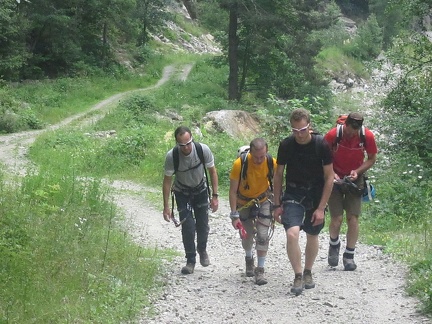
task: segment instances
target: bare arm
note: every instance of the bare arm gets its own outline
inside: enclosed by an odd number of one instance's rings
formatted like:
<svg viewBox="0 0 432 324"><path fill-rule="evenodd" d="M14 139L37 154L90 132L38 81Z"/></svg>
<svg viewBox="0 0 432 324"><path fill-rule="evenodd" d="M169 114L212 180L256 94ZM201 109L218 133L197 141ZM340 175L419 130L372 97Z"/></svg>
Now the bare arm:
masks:
<svg viewBox="0 0 432 324"><path fill-rule="evenodd" d="M368 170L375 164L377 156L377 154L368 154L367 159L362 163L360 167L355 170L352 170L350 175L354 181L355 180L359 177L357 176L363 174Z"/></svg>
<svg viewBox="0 0 432 324"><path fill-rule="evenodd" d="M320 209L324 210L327 204L329 198L331 194L333 187L334 179L334 175L333 164L328 164L330 165L326 165L323 167L324 171L324 186L322 195L318 209Z"/></svg>
<svg viewBox="0 0 432 324"><path fill-rule="evenodd" d="M239 180L235 179L230 179L229 197L229 201L231 212L235 212L237 209L237 191L239 184Z"/></svg>
<svg viewBox="0 0 432 324"><path fill-rule="evenodd" d="M169 201L172 181L172 176L164 176L162 189L163 193L163 216L164 218L168 223L171 219L171 213Z"/></svg>
<svg viewBox="0 0 432 324"><path fill-rule="evenodd" d="M277 206L281 206L276 208L275 209L273 215L276 221L280 223L280 216L282 213L281 201L282 191L283 176L285 167L284 165L277 165L274 176L274 205Z"/></svg>
<svg viewBox="0 0 432 324"><path fill-rule="evenodd" d="M323 166L324 174L324 185L322 194L320 202L317 208L314 212L312 216L312 222L313 226L315 226L323 223L325 215L324 213L327 203L332 191L334 178L333 164Z"/></svg>
<svg viewBox="0 0 432 324"><path fill-rule="evenodd" d="M209 168L208 169L209 173L211 182L212 189L212 193L214 194L218 194L218 177L216 168L214 166ZM216 196L212 196L211 199L211 206L212 212L213 212L217 211L218 207L218 197Z"/></svg>

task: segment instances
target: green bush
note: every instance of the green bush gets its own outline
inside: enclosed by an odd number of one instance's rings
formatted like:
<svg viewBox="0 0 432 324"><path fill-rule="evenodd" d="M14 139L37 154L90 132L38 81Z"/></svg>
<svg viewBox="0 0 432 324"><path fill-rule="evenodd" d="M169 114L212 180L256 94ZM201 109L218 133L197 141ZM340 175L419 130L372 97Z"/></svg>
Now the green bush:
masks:
<svg viewBox="0 0 432 324"><path fill-rule="evenodd" d="M408 283L409 284L408 291L410 294L419 297L423 304L422 308L424 312L431 314L432 312L432 286L431 282L432 264L432 259L430 254L426 256L425 255L425 259L414 263L411 267L411 275L409 276Z"/></svg>
<svg viewBox="0 0 432 324"><path fill-rule="evenodd" d="M97 156L96 159L104 165L103 168L106 172L117 172L128 166L139 165L146 156L147 145L146 142L148 140L142 130L143 129L128 129L123 131L116 137L114 137L107 141Z"/></svg>
<svg viewBox="0 0 432 324"><path fill-rule="evenodd" d="M342 48L345 54L349 56L368 61L376 58L380 53L382 49L383 43L383 35L382 30L379 26L375 15L370 15L365 23L361 25L358 29L357 34L351 41L345 43L345 44Z"/></svg>
<svg viewBox="0 0 432 324"><path fill-rule="evenodd" d="M136 121L142 121L146 119L149 113L152 113L158 110L154 99L148 96L144 95L135 94L123 100L119 104L119 108L129 112Z"/></svg>

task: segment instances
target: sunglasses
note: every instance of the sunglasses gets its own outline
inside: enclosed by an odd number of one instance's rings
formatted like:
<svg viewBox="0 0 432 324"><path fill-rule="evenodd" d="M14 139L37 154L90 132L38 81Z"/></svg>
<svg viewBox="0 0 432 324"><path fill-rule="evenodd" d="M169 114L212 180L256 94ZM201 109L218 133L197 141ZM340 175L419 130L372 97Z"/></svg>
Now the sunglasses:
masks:
<svg viewBox="0 0 432 324"><path fill-rule="evenodd" d="M299 129L295 128L291 128L292 132L295 133L302 133L308 130L308 129L310 125L311 124L308 124L304 127Z"/></svg>
<svg viewBox="0 0 432 324"><path fill-rule="evenodd" d="M178 146L183 147L190 145L193 141L193 138L191 138L188 142L183 144L184 143L178 143L177 142Z"/></svg>

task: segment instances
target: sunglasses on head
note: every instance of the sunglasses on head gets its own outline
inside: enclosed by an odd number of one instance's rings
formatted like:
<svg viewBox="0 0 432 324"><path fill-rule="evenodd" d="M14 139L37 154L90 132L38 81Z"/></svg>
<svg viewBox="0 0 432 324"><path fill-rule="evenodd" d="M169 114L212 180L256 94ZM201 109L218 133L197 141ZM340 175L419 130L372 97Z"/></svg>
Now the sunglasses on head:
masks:
<svg viewBox="0 0 432 324"><path fill-rule="evenodd" d="M186 143L178 143L177 142L178 146L183 147L190 145L193 141L193 138L192 138Z"/></svg>

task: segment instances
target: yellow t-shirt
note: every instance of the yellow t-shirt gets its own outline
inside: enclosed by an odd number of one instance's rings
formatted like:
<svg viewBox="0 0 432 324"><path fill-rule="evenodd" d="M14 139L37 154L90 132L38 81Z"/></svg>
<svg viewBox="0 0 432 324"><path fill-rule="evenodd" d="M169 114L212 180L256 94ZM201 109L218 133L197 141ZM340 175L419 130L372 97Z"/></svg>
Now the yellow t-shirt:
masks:
<svg viewBox="0 0 432 324"><path fill-rule="evenodd" d="M239 157L234 163L230 175L230 179L235 179L240 181L239 191L240 195L250 198L256 198L268 190L269 186L269 182L267 176L269 171L267 162L267 158L259 165L253 163L253 159L250 153L247 156L247 170L246 179L240 179L241 165L241 160ZM274 170L276 170L276 159L273 158Z"/></svg>

